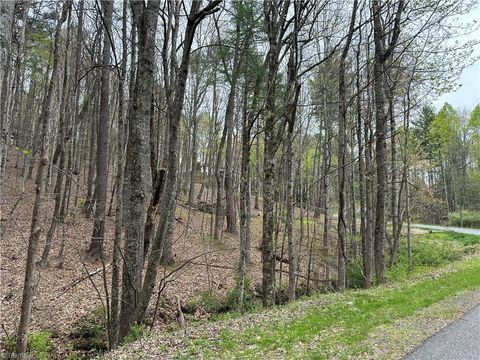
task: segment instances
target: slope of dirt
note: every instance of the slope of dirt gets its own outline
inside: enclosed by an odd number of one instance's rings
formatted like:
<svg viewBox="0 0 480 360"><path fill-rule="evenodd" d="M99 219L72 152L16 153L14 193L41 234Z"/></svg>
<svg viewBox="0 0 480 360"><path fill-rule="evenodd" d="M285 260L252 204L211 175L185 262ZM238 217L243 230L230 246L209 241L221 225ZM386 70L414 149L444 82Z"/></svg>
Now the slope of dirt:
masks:
<svg viewBox="0 0 480 360"><path fill-rule="evenodd" d="M31 330L49 330L56 334L54 341L57 355L61 358L64 351L67 336L76 322L83 316L102 306L105 300L102 262L89 262L85 255L89 244L93 223L93 219L86 219L82 212L84 184L78 188L74 183L71 200L72 205L65 226L59 226L55 236L48 267L44 269L37 268L37 284L31 323ZM216 243L210 238L211 215L186 207L180 198L177 207L174 241L175 268L159 269L158 281L166 274L200 254L209 253L196 259L170 277L175 280L168 285L163 294L159 317L155 325L159 329L164 328L174 320L174 296L179 295L184 305L197 296L201 290L225 293L235 285L235 269L238 258L238 235L222 234L222 240ZM19 318L28 240L35 189L33 180L28 180L22 187L22 157L9 157L1 200L1 248L0 319L3 334L14 334ZM258 283L261 275L261 261L259 247L261 236L261 212L252 209L252 256L251 275L253 283ZM45 196L42 216L43 234L39 248L38 258L44 246L45 236L51 222L54 203L52 194L55 178L53 178ZM114 217L108 217L106 223L106 252L107 282L109 277L109 266L113 235ZM65 252L62 260L57 257L63 235L65 243ZM195 318L206 318L205 312L197 311ZM83 172L78 183L83 184L86 177ZM211 189L207 189L205 196L211 197ZM78 197L77 206L73 206L76 193ZM87 277L87 271L96 275ZM283 264L284 272L288 265Z"/></svg>

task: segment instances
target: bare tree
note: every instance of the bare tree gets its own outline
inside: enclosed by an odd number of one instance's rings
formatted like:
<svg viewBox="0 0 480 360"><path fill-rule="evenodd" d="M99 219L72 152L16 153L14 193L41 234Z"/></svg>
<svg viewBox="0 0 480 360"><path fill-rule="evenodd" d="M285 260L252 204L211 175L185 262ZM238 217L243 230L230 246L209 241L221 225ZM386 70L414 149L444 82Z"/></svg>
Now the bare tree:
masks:
<svg viewBox="0 0 480 360"><path fill-rule="evenodd" d="M40 219L45 186L45 171L48 165L49 141L48 137L52 103L57 81L59 75L61 31L62 25L66 20L72 3L69 1L64 3L58 19L55 31L52 72L50 78L48 89L39 120L41 127L41 142L39 150L39 160L35 182L36 188L36 194L32 214L31 228L28 243L27 257L21 311L20 320L18 330L16 352L18 357L22 358L26 352L27 346L28 329L29 325L35 286L35 258L38 246L39 238L42 231L42 227Z"/></svg>
<svg viewBox="0 0 480 360"><path fill-rule="evenodd" d="M375 268L377 283L384 283L386 280L386 273L384 250L386 234L386 208L387 176L386 172L387 152L386 147L387 125L388 120L385 111L384 74L386 61L391 57L397 44L400 33L401 19L402 12L404 8L404 0L399 0L395 16L394 23L390 40L386 49L384 47L387 31L382 24L382 9L378 0L372 0L372 11L374 34L375 55L374 58L374 85L375 107L376 133L376 170L377 172L375 232L374 231Z"/></svg>
<svg viewBox="0 0 480 360"><path fill-rule="evenodd" d="M108 136L110 120L110 106L109 102L110 94L110 52L112 37L111 30L112 24L113 2L108 0L102 1L102 21L104 26L102 60L101 81L100 96L100 114L97 135L96 160L96 182L95 191L96 195L93 232L90 244L88 251L88 255L93 259L100 259L103 255L103 246L105 226L108 174Z"/></svg>

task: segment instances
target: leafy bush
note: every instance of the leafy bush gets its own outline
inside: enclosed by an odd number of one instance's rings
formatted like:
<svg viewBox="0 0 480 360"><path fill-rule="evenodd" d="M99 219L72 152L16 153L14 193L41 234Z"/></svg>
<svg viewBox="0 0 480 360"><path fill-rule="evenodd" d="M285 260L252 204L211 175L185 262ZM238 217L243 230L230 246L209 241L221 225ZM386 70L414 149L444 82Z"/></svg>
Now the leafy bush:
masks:
<svg viewBox="0 0 480 360"><path fill-rule="evenodd" d="M348 262L347 271L347 284L348 288L354 288L354 289L363 287L364 280L362 272L362 261L363 261L361 257L360 257L356 259L352 259Z"/></svg>
<svg viewBox="0 0 480 360"><path fill-rule="evenodd" d="M123 344L125 344L133 342L141 338L144 332L144 327L141 325L134 325L130 328L130 332L123 340Z"/></svg>
<svg viewBox="0 0 480 360"><path fill-rule="evenodd" d="M46 331L41 331L37 332L33 332L28 336L27 345L27 349L29 353L36 359L41 360L46 360L50 358L49 354L52 348L51 333Z"/></svg>
<svg viewBox="0 0 480 360"><path fill-rule="evenodd" d="M11 335L8 335L2 338L2 340L3 346L9 355L14 353L16 348L16 339L15 337Z"/></svg>
<svg viewBox="0 0 480 360"><path fill-rule="evenodd" d="M241 309L242 312L247 312L251 311L257 307L257 305L255 302L255 298L254 293L252 289L251 283L251 279L247 278L245 281L243 299L243 303ZM226 304L229 311L234 311L238 310L238 305L239 291L238 287L230 290L227 294Z"/></svg>
<svg viewBox="0 0 480 360"><path fill-rule="evenodd" d="M199 297L191 299L182 307L183 312L189 314L194 314L198 308L203 308L208 314L223 314L229 312L236 312L238 309L238 303L239 291L237 287L228 291L226 295L223 295L217 292L205 290L199 292ZM251 282L248 278L245 283L242 311L251 311L257 307L256 298Z"/></svg>
<svg viewBox="0 0 480 360"><path fill-rule="evenodd" d="M285 304L289 302L288 285L289 284L285 282L277 286L275 294L275 303L280 305L281 304ZM307 295L307 288L306 281L302 281L304 282L298 282L296 288L296 298L299 298L305 295Z"/></svg>
<svg viewBox="0 0 480 360"><path fill-rule="evenodd" d="M218 293L211 291L200 291L200 303L207 313L222 313L228 311L224 301Z"/></svg>
<svg viewBox="0 0 480 360"><path fill-rule="evenodd" d="M454 226L461 226L471 228L475 228L480 229L480 212L465 211L464 210L462 214L463 216L463 226L462 223L461 215L459 212L451 213L448 216L448 221L449 225Z"/></svg>
<svg viewBox="0 0 480 360"><path fill-rule="evenodd" d="M90 352L100 352L107 349L107 336L104 324L104 311L102 307L87 315L86 315L77 321L72 330L70 337L72 340L72 349Z"/></svg>
<svg viewBox="0 0 480 360"><path fill-rule="evenodd" d="M447 214L445 210L445 205L443 201L435 196L434 192L423 183L423 181L418 181L414 183L416 190L412 192L411 211L412 221L430 224L439 224L446 220Z"/></svg>
<svg viewBox="0 0 480 360"><path fill-rule="evenodd" d="M52 349L51 333L47 331L39 331L37 332L33 332L28 335L27 344L27 353L35 359L40 360L46 360L50 358L50 353ZM5 336L2 340L4 347L10 357L16 350L16 336Z"/></svg>

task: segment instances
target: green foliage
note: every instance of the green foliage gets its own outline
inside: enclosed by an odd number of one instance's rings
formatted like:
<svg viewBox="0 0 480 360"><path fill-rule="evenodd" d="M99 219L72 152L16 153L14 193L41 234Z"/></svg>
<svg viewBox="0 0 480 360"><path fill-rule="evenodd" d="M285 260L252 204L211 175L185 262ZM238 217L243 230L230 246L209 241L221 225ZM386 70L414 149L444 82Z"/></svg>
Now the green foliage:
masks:
<svg viewBox="0 0 480 360"><path fill-rule="evenodd" d="M35 332L31 332L28 336L27 343L27 352L29 356L35 359L40 360L46 360L50 358L50 354L52 349L52 333L48 331L39 331ZM3 346L8 354L13 354L16 350L16 343L17 337L10 335L2 338Z"/></svg>
<svg viewBox="0 0 480 360"><path fill-rule="evenodd" d="M205 291L200 291L199 296L200 294L200 302L201 306L205 309L206 312L211 313L218 313L225 312L225 306L219 294L215 292L211 291L203 290Z"/></svg>
<svg viewBox="0 0 480 360"><path fill-rule="evenodd" d="M412 248L413 272L419 274L443 266L453 261L459 260L471 251L470 245L480 244L480 236L461 234L450 232L428 232L428 233L417 235L412 238ZM397 281L408 277L408 258L406 240L402 239L396 259L394 267L389 270L388 276L390 280Z"/></svg>
<svg viewBox="0 0 480 360"><path fill-rule="evenodd" d="M251 279L247 278L245 280L243 299L243 303L241 309L242 312L250 312L256 308L258 304L255 304L255 300L254 295L252 288L252 284ZM226 297L226 307L231 311L238 311L238 306L239 290L236 286L236 288L229 290Z"/></svg>
<svg viewBox="0 0 480 360"><path fill-rule="evenodd" d="M240 358L259 358L271 356L272 352L280 353L286 358L319 359L329 358L338 355L338 348L348 352L348 358L358 358L367 351L363 342L371 331L398 320L413 315L416 311L453 296L459 292L480 287L480 263L477 258L459 263L454 270L435 277L428 277L412 282L401 282L394 286L381 286L370 290L348 291L342 294L334 294L320 295L321 306L314 306L303 309L296 315L296 307L302 304L295 303L287 305L281 313L290 314L287 321L266 321L241 332L225 329L218 339L206 338L195 342L196 354L202 353L205 358L232 358L233 354ZM301 353L304 348L305 353Z"/></svg>
<svg viewBox="0 0 480 360"><path fill-rule="evenodd" d="M448 216L448 221L449 225L454 226L461 226L471 228L475 228L480 229L480 212L468 211L463 211L462 215L460 212L450 213ZM463 225L462 222L462 216L463 218Z"/></svg>
<svg viewBox="0 0 480 360"><path fill-rule="evenodd" d="M364 280L362 270L362 259L363 258L359 257L355 259L349 259L349 260L347 268L347 287L355 289L362 288Z"/></svg>
<svg viewBox="0 0 480 360"><path fill-rule="evenodd" d="M46 360L50 358L49 354L52 348L51 333L47 331L39 331L37 332L33 332L28 336L27 345L28 352L36 359L41 360Z"/></svg>
<svg viewBox="0 0 480 360"><path fill-rule="evenodd" d="M203 308L208 313L213 315L224 314L238 311L239 288L235 288L228 291L226 295L223 295L217 292L205 290L199 292L198 297L190 300L187 304L182 307L183 311L188 314L193 314L199 308ZM242 312L249 312L255 309L258 305L256 301L250 279L246 279L243 298Z"/></svg>
<svg viewBox="0 0 480 360"><path fill-rule="evenodd" d="M419 116L418 121L414 122L415 127L414 127L412 132L414 141L418 142L420 147L428 158L432 159L433 149L433 145L430 141L430 130L432 123L435 118L435 110L431 105L427 105L422 108Z"/></svg>
<svg viewBox="0 0 480 360"><path fill-rule="evenodd" d="M460 259L472 251L471 247L480 243L480 236L461 234L450 232L431 232L423 234L412 236L412 249L413 271L416 274L423 273L445 265L449 263ZM397 281L405 279L409 277L408 266L408 253L406 239L402 237L398 252L396 256L394 266L388 270L388 277L389 281ZM356 289L363 287L362 262L362 257L356 259L350 259L347 270L348 287Z"/></svg>
<svg viewBox="0 0 480 360"><path fill-rule="evenodd" d="M125 344L133 342L139 339L143 336L144 332L144 326L140 324L136 324L132 326L131 326L129 335L126 336L123 340L123 344Z"/></svg>
<svg viewBox="0 0 480 360"><path fill-rule="evenodd" d="M99 308L91 313L84 316L76 322L70 334L70 338L72 339L72 349L95 353L101 352L107 349L107 336L104 324L105 319L104 310L103 308Z"/></svg>
<svg viewBox="0 0 480 360"><path fill-rule="evenodd" d="M471 112L468 126L473 129L479 129L480 131L480 104L479 104L477 105L476 105L472 112Z"/></svg>
<svg viewBox="0 0 480 360"><path fill-rule="evenodd" d="M3 346L7 352L7 353L12 354L15 352L16 346L16 337L11 335L8 335L2 338L2 342Z"/></svg>
<svg viewBox="0 0 480 360"><path fill-rule="evenodd" d="M450 146L452 146L455 138L458 134L460 127L460 119L456 110L449 104L445 103L437 115L436 115L431 124L428 140L435 148L435 152L440 156L446 154Z"/></svg>

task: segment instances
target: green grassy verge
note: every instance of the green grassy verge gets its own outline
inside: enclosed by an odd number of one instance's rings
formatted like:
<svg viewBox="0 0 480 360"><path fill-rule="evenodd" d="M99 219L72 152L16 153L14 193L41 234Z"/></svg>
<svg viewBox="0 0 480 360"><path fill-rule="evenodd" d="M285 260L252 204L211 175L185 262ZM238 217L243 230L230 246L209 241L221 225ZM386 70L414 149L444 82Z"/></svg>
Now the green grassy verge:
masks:
<svg viewBox="0 0 480 360"><path fill-rule="evenodd" d="M414 282L404 281L393 287L389 286L380 287L367 291L349 291L342 294L330 294L325 296L327 304L319 308L309 309L305 315L290 321L264 325L258 325L240 333L223 330L220 339L198 339L191 345L190 354L202 353L208 358L251 359L268 358L273 355L290 359L325 359L333 355L345 358L368 352L362 343L370 331L377 327L411 315L416 311L461 292L480 287L480 259L469 259L457 264L455 271L444 274L437 278L431 278ZM338 354L340 348L345 354ZM294 306L289 306L294 311Z"/></svg>
<svg viewBox="0 0 480 360"><path fill-rule="evenodd" d="M454 226L460 226L472 228L480 229L480 211L463 211L462 215L458 212L450 213L448 216L448 221L449 225ZM463 224L462 221L462 216L463 218Z"/></svg>
<svg viewBox="0 0 480 360"><path fill-rule="evenodd" d="M397 264L389 273L389 279L394 283L369 290L351 290L341 294L325 294L318 297L322 306L310 307L299 316L295 316L295 312L302 306L301 302L287 305L284 312L292 314L285 319L258 324L242 331L223 330L218 337L197 339L190 344L186 354L179 358L192 358L201 353L207 358L250 359L273 358L302 359L352 358L357 358L370 351L365 341L369 333L379 327L410 316L419 310L451 297L460 292L480 288L480 258L459 260L479 247L474 244L480 244L480 237L476 236L447 233L427 233L414 237L413 248L415 269L414 274L408 274L406 266L406 249L402 247L397 258ZM438 269L432 276L420 275Z"/></svg>
<svg viewBox="0 0 480 360"><path fill-rule="evenodd" d="M480 240L480 236L450 232L429 232L414 236L412 242L413 274L421 274L455 261L459 260L473 252L477 251ZM408 273L408 259L406 241L403 241L400 246L394 267L388 270L388 277L389 281L398 281L407 278L412 275Z"/></svg>

